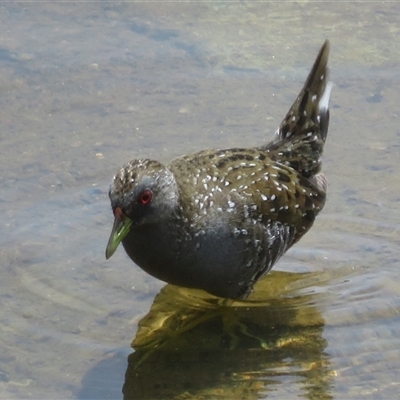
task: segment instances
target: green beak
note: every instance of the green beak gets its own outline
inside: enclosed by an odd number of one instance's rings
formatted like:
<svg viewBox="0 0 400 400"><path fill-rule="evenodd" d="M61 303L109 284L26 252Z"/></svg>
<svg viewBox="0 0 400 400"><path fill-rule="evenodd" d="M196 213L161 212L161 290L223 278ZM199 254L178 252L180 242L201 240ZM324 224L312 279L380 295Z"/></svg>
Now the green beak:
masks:
<svg viewBox="0 0 400 400"><path fill-rule="evenodd" d="M107 246L105 255L107 260L114 254L116 250L119 245L129 232L132 222L133 221L125 216L122 220L120 216L116 215L115 218L112 230Z"/></svg>

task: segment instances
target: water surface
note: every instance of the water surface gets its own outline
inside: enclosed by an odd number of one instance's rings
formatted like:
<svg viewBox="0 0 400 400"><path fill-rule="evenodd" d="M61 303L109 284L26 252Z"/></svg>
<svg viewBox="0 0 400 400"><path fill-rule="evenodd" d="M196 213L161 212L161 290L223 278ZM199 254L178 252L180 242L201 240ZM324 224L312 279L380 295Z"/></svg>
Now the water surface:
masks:
<svg viewBox="0 0 400 400"><path fill-rule="evenodd" d="M1 225L0 392L3 398L143 398L187 399L296 398L322 399L395 398L399 396L400 346L400 286L398 282L400 225L398 167L400 135L399 126L400 47L398 39L399 3L340 3L307 1L294 3L213 2L201 3L4 3L0 5L0 199ZM198 292L166 286L134 266L121 249L108 262L103 258L112 220L107 194L110 179L121 164L137 156L164 160L204 148L259 145L270 138L298 93L324 39L331 40L331 76L335 84L331 104L331 122L323 168L329 180L328 203L311 231L284 257L247 302L227 303Z"/></svg>

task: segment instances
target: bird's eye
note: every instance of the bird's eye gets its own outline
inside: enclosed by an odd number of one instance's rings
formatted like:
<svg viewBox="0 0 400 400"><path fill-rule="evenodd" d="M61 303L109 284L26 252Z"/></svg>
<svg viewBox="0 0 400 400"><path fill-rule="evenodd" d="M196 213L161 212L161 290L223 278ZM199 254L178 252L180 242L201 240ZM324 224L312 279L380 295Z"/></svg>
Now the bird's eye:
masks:
<svg viewBox="0 0 400 400"><path fill-rule="evenodd" d="M139 199L139 203L143 205L146 205L150 203L152 199L152 195L153 195L151 190L147 189L145 189L140 195L138 201Z"/></svg>

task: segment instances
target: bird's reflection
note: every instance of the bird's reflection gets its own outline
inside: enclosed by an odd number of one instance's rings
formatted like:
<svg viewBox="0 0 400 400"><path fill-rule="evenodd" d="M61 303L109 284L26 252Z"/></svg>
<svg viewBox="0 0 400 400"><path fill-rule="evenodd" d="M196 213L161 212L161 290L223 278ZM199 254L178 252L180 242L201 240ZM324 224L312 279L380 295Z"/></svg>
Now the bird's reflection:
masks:
<svg viewBox="0 0 400 400"><path fill-rule="evenodd" d="M131 345L136 350L129 357L123 392L125 399L192 399L196 398L247 399L266 397L271 390L283 394L294 393L310 399L331 399L331 381L333 373L330 369L329 357L324 351L328 343L322 336L324 321L315 304L323 294L316 294L312 289L319 273L295 273L273 272L259 283L251 297L245 301L235 301L219 299L199 291L180 288L170 285L165 286L156 297L149 313L140 321L138 331Z"/></svg>

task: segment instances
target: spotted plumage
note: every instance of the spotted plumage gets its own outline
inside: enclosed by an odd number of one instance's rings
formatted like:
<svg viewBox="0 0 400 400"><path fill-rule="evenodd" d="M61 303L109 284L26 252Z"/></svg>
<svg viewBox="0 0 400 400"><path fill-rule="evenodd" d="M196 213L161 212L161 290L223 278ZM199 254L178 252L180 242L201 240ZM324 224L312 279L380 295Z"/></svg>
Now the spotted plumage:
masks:
<svg viewBox="0 0 400 400"><path fill-rule="evenodd" d="M178 158L167 164L145 159L131 161L118 171L110 188L110 196L115 222L106 253L108 259L121 241L130 258L138 265L152 275L172 284L203 289L215 295L230 298L244 298L249 294L257 280L271 269L277 260L310 229L317 215L324 206L326 194L326 179L320 172L322 151L327 135L329 120L328 104L331 87L329 82L327 65L329 46L328 40L322 47L306 82L302 90L270 143L256 148L239 148L203 151Z"/></svg>

